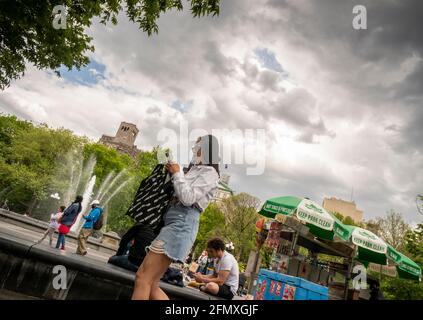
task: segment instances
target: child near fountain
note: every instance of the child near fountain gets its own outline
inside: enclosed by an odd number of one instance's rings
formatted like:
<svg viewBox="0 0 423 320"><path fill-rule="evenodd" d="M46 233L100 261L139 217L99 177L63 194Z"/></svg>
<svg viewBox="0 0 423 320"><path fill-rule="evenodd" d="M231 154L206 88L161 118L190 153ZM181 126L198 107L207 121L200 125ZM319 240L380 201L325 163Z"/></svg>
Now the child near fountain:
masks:
<svg viewBox="0 0 423 320"><path fill-rule="evenodd" d="M51 214L50 218L50 222L48 228L41 239L36 242L36 244L40 244L48 235L49 237L49 245L52 246L53 236L54 232L58 229L59 225L59 222L58 222L61 218L66 207L65 206L61 206L58 212L56 213Z"/></svg>

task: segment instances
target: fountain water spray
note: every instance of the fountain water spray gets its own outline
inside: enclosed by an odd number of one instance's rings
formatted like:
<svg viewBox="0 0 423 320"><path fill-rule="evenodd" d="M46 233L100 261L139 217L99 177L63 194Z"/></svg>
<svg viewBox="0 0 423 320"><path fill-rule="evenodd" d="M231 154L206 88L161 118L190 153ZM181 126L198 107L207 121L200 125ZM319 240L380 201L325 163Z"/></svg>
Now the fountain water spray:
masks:
<svg viewBox="0 0 423 320"><path fill-rule="evenodd" d="M96 177L94 174L90 180L87 185L87 187L83 195L83 199L82 206L81 214L79 214L76 221L72 227L71 226L71 231L78 233L80 230L82 226L82 215L86 215L88 212L90 202L91 204L91 200L93 193L94 188L96 181Z"/></svg>
<svg viewBox="0 0 423 320"><path fill-rule="evenodd" d="M81 190L86 190L86 187L88 184L93 175L96 164L96 159L92 154L87 161L82 172L81 182L82 184L85 188Z"/></svg>
<svg viewBox="0 0 423 320"><path fill-rule="evenodd" d="M109 185L111 180L114 178L116 172L112 171L106 177L104 181L103 181L95 198L98 199L99 199L103 196L103 192L105 188L105 187Z"/></svg>
<svg viewBox="0 0 423 320"><path fill-rule="evenodd" d="M124 169L115 177L107 188L101 196L101 198L97 200L100 200L98 201L102 202L104 198L113 187L120 178L125 174L127 170L125 169Z"/></svg>
<svg viewBox="0 0 423 320"><path fill-rule="evenodd" d="M130 179L125 181L109 196L103 203L103 206L106 206L109 202L112 199L130 182L131 182L133 178Z"/></svg>
<svg viewBox="0 0 423 320"><path fill-rule="evenodd" d="M66 164L70 169L71 170L70 175L70 180L68 188L63 198L65 204L67 204L74 200L76 196L81 179L83 170L83 161L82 157L78 156L75 160L74 156L68 156ZM79 154L79 151L75 151L75 156L80 155Z"/></svg>
<svg viewBox="0 0 423 320"><path fill-rule="evenodd" d="M90 207L90 203L95 199L99 200L103 208L127 185L129 181L122 181L127 170L123 170L117 174L113 171L107 174L97 191L95 189L97 178L94 172L97 162L95 157L91 156L85 162L83 158L83 152L80 148L68 153L64 159L59 163L57 171L56 178L60 183L53 184L52 191L54 197L43 202L44 207L39 210L41 216L44 221L46 212L48 212L57 206L57 201L61 198L60 204L68 206L73 201L78 194L82 194L84 199L82 205L82 210L71 229L72 232L78 233L83 225L82 215L88 214ZM3 190L1 195L6 192Z"/></svg>

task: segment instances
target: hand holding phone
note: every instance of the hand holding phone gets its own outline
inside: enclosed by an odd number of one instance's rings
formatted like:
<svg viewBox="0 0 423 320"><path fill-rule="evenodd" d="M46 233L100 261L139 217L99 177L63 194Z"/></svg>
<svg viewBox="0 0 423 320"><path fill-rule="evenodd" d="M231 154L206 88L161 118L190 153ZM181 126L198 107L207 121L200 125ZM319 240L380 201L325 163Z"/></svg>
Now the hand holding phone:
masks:
<svg viewBox="0 0 423 320"><path fill-rule="evenodd" d="M166 164L166 168L172 175L180 171L180 167L179 164L175 163L170 163L170 162Z"/></svg>

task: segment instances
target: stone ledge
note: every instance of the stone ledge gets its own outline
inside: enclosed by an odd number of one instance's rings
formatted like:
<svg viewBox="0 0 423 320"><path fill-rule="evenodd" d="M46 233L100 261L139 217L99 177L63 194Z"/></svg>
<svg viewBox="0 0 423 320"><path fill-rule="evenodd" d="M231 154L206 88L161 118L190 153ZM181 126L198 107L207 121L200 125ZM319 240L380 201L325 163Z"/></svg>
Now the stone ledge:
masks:
<svg viewBox="0 0 423 320"><path fill-rule="evenodd" d="M0 209L0 219L12 224L24 227L31 230L39 232L44 232L48 227L48 223L43 221L38 220L33 218L24 216L13 212L2 209ZM88 247L95 250L111 254L114 254L117 250L119 246L111 246L106 243L102 243L94 238L90 237L87 242ZM71 231L65 238L73 243L77 243L77 235ZM107 234L107 237L117 240L121 239L112 234ZM57 235L57 232L54 233Z"/></svg>
<svg viewBox="0 0 423 320"><path fill-rule="evenodd" d="M130 299L135 277L134 273L109 264L99 262L75 255L59 255L56 250L31 247L33 242L0 233L0 290L7 290L41 299L68 300L113 300ZM160 286L172 299L197 300L222 300L216 297L205 294L195 289L179 287L162 282ZM66 267L68 274L68 290L56 290L52 288L52 283L55 276L52 272L55 265L62 265Z"/></svg>

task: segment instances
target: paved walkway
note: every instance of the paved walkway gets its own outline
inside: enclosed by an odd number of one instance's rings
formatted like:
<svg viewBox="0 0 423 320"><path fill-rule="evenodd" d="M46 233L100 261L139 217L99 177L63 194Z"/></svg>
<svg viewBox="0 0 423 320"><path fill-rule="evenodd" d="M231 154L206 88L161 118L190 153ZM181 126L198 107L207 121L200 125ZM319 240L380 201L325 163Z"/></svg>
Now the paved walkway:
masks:
<svg viewBox="0 0 423 320"><path fill-rule="evenodd" d="M43 233L30 230L26 229L25 228L2 221L0 221L0 234L7 234L7 235L34 242L34 243L42 237ZM48 237L40 244L35 245L35 247L41 247L46 250L52 250L57 251L58 254L63 255L76 255L76 251L77 245L69 241L66 242L66 251L59 250L55 248L51 248L49 245ZM107 262L111 255L103 252L88 248L88 254L84 258L89 260L107 263ZM54 235L53 240L53 246L55 246L57 239L57 235Z"/></svg>

